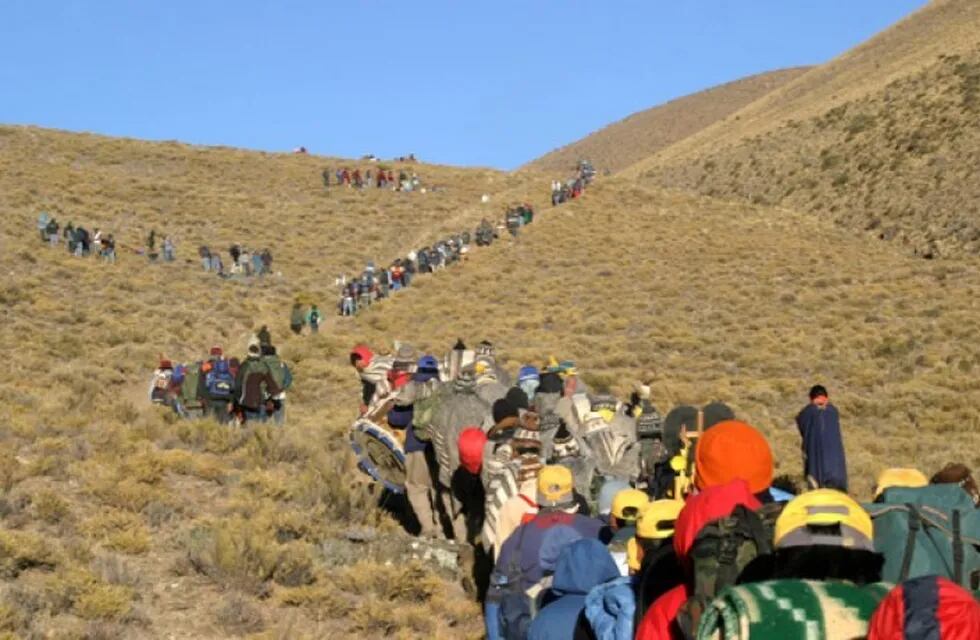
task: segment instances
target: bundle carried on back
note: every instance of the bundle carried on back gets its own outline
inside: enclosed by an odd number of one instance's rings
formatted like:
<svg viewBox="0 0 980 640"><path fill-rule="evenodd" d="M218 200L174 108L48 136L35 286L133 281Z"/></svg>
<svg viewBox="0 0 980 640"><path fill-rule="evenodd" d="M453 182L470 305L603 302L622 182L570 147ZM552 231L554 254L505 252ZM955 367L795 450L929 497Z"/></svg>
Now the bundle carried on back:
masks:
<svg viewBox="0 0 980 640"><path fill-rule="evenodd" d="M882 583L859 587L847 582L825 582L794 580L778 580L731 587L721 592L702 616L696 637L699 640L783 640L789 638L804 640L849 640L866 637L868 623L878 604L888 593L890 585Z"/></svg>

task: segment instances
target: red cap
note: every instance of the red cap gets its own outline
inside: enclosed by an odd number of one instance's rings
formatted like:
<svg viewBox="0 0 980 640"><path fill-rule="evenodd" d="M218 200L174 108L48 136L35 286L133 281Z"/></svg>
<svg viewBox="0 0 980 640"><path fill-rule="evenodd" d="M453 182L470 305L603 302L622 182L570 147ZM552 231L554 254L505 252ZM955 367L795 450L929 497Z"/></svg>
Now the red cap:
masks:
<svg viewBox="0 0 980 640"><path fill-rule="evenodd" d="M223 355L223 351L221 347L219 346L212 346L209 353L212 356L221 356Z"/></svg>
<svg viewBox="0 0 980 640"><path fill-rule="evenodd" d="M460 463L464 469L474 475L479 473L482 466L483 450L487 440L486 434L479 427L467 427L460 434L458 443Z"/></svg>

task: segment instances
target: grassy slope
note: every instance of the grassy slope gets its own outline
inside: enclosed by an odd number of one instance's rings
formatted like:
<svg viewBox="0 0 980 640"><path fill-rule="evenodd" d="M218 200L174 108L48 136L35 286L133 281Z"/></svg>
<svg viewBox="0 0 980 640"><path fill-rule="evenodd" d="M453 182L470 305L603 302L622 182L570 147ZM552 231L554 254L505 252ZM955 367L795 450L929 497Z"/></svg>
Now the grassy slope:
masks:
<svg viewBox="0 0 980 640"><path fill-rule="evenodd" d="M808 68L802 67L768 72L744 78L673 100L661 105L634 114L600 129L584 138L555 150L529 163L524 167L548 171L568 171L579 159L591 159L599 170L619 171L636 163L722 119L804 73Z"/></svg>
<svg viewBox="0 0 980 640"><path fill-rule="evenodd" d="M625 174L652 183L729 198L740 198L807 211L883 238L897 238L915 252L948 255L964 251L975 254L980 247L980 211L976 206L980 184L972 168L977 166L980 137L980 51L975 34L980 25L980 4L966 0L940 0L837 59L812 70L724 120L633 166Z"/></svg>
<svg viewBox="0 0 980 640"><path fill-rule="evenodd" d="M422 194L322 189L319 172L328 159L147 143L20 128L0 128L0 209L3 213L0 299L8 375L0 383L0 635L11 629L27 637L223 637L248 631L275 637L317 637L385 628L397 620L404 636L457 637L480 629L476 609L457 596L457 588L429 568L411 564L407 540L374 509L370 489L351 468L343 434L349 422L356 381L343 361L348 340L333 337L329 328L317 338L287 338L288 306L297 292L321 301L329 314L334 303L333 277L370 259L392 258L436 236L431 230L469 228L509 197L527 197L545 181L529 175L509 176L493 171L414 165L425 182L447 186L445 192ZM233 433L210 422L176 423L145 403L148 377L160 352L181 362L202 356L213 342L241 355L250 330L266 322L297 375L288 430ZM151 227L176 235L180 260L155 266L124 250L116 267L38 246L33 220L42 206L62 220L114 230L121 242L133 247ZM252 282L221 281L200 271L195 255L198 243L224 248L233 241L272 248L280 276ZM343 531L361 524L380 525L380 542L365 549L343 541ZM485 191L495 195L493 205L478 204Z"/></svg>

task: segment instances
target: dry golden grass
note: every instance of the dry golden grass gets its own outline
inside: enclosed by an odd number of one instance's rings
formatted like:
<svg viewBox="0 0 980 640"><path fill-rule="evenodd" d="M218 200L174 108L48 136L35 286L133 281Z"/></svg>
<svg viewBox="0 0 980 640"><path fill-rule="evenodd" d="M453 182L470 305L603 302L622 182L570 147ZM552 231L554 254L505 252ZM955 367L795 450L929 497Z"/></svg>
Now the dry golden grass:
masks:
<svg viewBox="0 0 980 640"><path fill-rule="evenodd" d="M952 458L977 466L980 350L973 302L980 291L980 273L974 260L916 261L800 213L666 192L619 178L601 180L582 200L555 210L541 206L534 225L519 237L473 253L465 266L417 280L410 289L353 319L328 319L318 336L293 337L287 330L289 306L299 293L332 308L336 274L361 268L365 259L389 259L476 221L517 198L541 205L550 176L414 165L424 180L447 190L423 195L322 189L319 171L342 161L110 139L23 128L0 128L0 207L7 215L0 236L2 335L8 372L0 388L0 633L56 638L181 637L480 637L480 609L465 599L452 571L424 561L394 521L377 507L378 491L355 470L345 437L359 388L345 355L358 340L389 348L395 338L438 354L457 338L494 340L510 367L556 355L575 359L586 376L624 393L635 379L652 376L659 406L722 399L771 436L781 472L799 472L798 439L790 425L811 382L828 384L842 413L855 491L865 496L878 469L895 463L933 469ZM179 361L201 358L214 342L240 355L251 332L265 323L296 374L287 428L228 429L208 420L187 423L146 404L147 381L160 353ZM37 241L33 220L43 207L61 219L113 231L124 245L137 243L150 228L176 235L180 260L152 265L123 251L115 267L43 247ZM201 272L195 254L200 242L222 249L234 241L274 249L277 276L254 281L223 281ZM373 542L352 542L345 533L371 526ZM492 193L493 205L478 204L482 193Z"/></svg>
<svg viewBox="0 0 980 640"><path fill-rule="evenodd" d="M343 357L349 345L332 335L335 322L330 316L320 336L295 338L287 331L290 303L298 294L317 301L328 315L335 301L334 276L363 268L365 260L387 261L451 232L474 228L482 216L497 217L511 200L546 195L547 180L530 173L512 176L489 170L413 165L426 185L443 187L428 194L322 188L321 169L356 164L333 159L138 142L17 127L0 128L0 207L6 214L1 234L3 337L10 346L8 366L24 373L0 381L0 591L0 629L26 637L224 637L245 632L292 638L356 631L372 624L376 611L331 586L358 560L364 594L394 583L429 585L454 604L437 616L433 598L392 590L383 623L404 619L408 628L441 638L479 633L478 608L464 600L450 572L409 564L414 552L396 524L376 508L378 493L353 467L344 435L351 413L348 391L353 382ZM211 421L183 422L146 404L148 377L160 353L179 361L201 358L214 342L240 355L250 332L267 323L282 353L296 370L288 428L227 429ZM45 208L60 220L114 232L122 247L115 267L40 246L32 221ZM195 251L202 242L223 250L233 242L274 250L276 276L256 281L224 281L201 272ZM178 239L178 262L153 265L130 252L153 227ZM367 549L343 539L346 529L373 525L381 538ZM383 305L362 318L374 326L384 319ZM343 605L323 610L323 597ZM484 192L494 195L489 205L479 203ZM318 596L290 596L305 589Z"/></svg>
<svg viewBox="0 0 980 640"><path fill-rule="evenodd" d="M582 159L589 159L600 172L606 171L617 172L645 159L711 125L807 72L806 66L758 74L704 90L631 115L583 138L553 151L525 165L525 168L551 172L561 179Z"/></svg>
<svg viewBox="0 0 980 640"><path fill-rule="evenodd" d="M626 177L639 177L646 182L729 199L734 198L806 211L879 239L896 239L911 253L933 257L967 253L975 256L980 248L979 208L980 184L975 169L980 161L980 54L976 34L980 27L980 4L967 0L939 0L842 56L808 72L718 123L665 149L623 172Z"/></svg>

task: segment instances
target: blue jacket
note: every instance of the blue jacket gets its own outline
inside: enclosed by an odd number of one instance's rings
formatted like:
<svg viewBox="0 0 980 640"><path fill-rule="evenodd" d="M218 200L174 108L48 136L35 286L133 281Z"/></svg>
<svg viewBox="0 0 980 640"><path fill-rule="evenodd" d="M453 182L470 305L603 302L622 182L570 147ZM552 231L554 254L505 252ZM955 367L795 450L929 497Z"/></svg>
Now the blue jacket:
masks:
<svg viewBox="0 0 980 640"><path fill-rule="evenodd" d="M814 479L820 487L834 488L846 492L848 484L845 453L842 439L838 412L834 406L828 403L823 409L812 403L804 408L795 419L802 438L802 445L805 458L805 474Z"/></svg>
<svg viewBox="0 0 980 640"><path fill-rule="evenodd" d="M634 636L634 621L636 602L633 579L629 577L621 577L615 580L594 587L585 598L585 615L592 628L596 640L632 640Z"/></svg>
<svg viewBox="0 0 980 640"><path fill-rule="evenodd" d="M619 577L619 570L605 546L596 539L583 539L573 543L562 551L557 563L551 590L556 599L545 606L535 619L530 628L528 640L568 640L574 637L577 622L586 602L586 596L594 587Z"/></svg>

